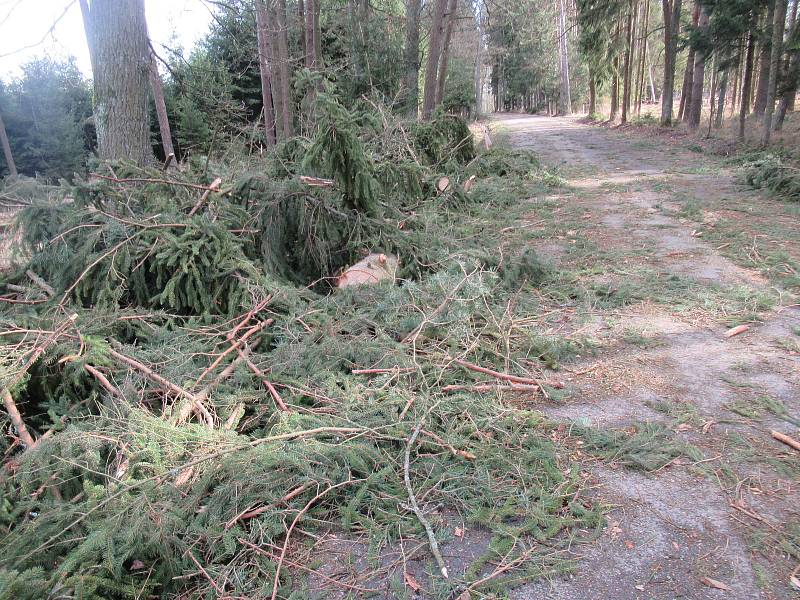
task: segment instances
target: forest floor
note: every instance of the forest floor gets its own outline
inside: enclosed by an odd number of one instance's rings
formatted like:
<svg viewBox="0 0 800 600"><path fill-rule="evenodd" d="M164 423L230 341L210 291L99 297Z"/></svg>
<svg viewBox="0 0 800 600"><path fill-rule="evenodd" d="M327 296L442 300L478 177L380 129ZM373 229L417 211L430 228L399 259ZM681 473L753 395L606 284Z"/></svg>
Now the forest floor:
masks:
<svg viewBox="0 0 800 600"><path fill-rule="evenodd" d="M494 115L489 124L499 142L536 152L547 165L556 166L567 185L548 196L531 199L530 218L521 225L537 237L536 250L562 270L571 270L579 277L608 286L608 300L589 311L560 311L561 334L567 338L579 335L593 340L593 350L566 363L568 395L558 403L540 407L550 418L618 428L642 421L663 423L706 455L701 462L680 458L653 474L640 474L604 461L589 467L598 498L611 507L608 525L599 539L575 550L582 558L569 578L529 584L510 593L511 598L787 598L800 592L789 579L800 579L796 553L800 546L799 455L771 437L771 429L797 436L800 413L800 311L797 300L800 248L799 207L747 189L724 162L684 139L583 124L577 119L510 115ZM726 338L730 327L747 323L746 332Z"/></svg>

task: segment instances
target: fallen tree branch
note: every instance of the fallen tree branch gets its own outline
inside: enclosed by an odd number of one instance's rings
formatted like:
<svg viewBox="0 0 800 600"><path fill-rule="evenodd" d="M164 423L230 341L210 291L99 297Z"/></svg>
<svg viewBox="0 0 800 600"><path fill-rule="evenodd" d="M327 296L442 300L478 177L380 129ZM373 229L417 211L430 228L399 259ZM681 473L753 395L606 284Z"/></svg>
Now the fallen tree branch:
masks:
<svg viewBox="0 0 800 600"><path fill-rule="evenodd" d="M422 429L426 417L423 417L418 424L407 442L404 457L404 482L411 506L413 512L426 531L431 549L442 576L446 579L448 578L448 571L431 525L419 507L410 480L410 452L418 437ZM429 410L432 410L439 404L437 403Z"/></svg>
<svg viewBox="0 0 800 600"><path fill-rule="evenodd" d="M37 444L29 432L19 411L13 398L8 390L4 388L2 391L3 403L11 421L18 433L19 437L28 449L32 448Z"/></svg>
<svg viewBox="0 0 800 600"><path fill-rule="evenodd" d="M208 427L213 427L213 417L197 397L183 388L171 382L162 376L156 373L150 368L140 362L121 353L113 349L109 348L109 354L124 364L139 371L146 377L155 383L168 389L180 397L188 399L205 420Z"/></svg>
<svg viewBox="0 0 800 600"><path fill-rule="evenodd" d="M517 384L513 383L507 385L487 383L485 384L465 385L460 385L456 384L444 386L441 391L447 393L462 391L481 392L494 392L498 391L521 392L542 392L540 385Z"/></svg>
<svg viewBox="0 0 800 600"><path fill-rule="evenodd" d="M218 191L222 183L222 178L217 177L204 192L193 207L188 214L191 216L195 214L202 206L207 200L212 192Z"/></svg>
<svg viewBox="0 0 800 600"><path fill-rule="evenodd" d="M787 435L771 429L771 436L775 439L789 446L798 451L800 451L800 442Z"/></svg>

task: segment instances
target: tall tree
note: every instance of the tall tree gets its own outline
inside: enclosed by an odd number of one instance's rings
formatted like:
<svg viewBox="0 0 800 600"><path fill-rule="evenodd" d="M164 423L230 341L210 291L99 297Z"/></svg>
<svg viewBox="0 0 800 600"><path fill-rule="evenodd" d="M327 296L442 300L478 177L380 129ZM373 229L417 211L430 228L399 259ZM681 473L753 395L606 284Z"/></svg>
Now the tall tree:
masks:
<svg viewBox="0 0 800 600"><path fill-rule="evenodd" d="M419 79L420 61L419 52L420 30L420 17L422 5L421 0L406 0L405 10L406 22L404 54L405 70L404 84L405 90L405 104L407 113L416 117L418 111L419 95Z"/></svg>
<svg viewBox="0 0 800 600"><path fill-rule="evenodd" d="M424 119L428 119L435 108L438 65L442 47L443 35L444 16L448 0L436 0L432 17L424 84L423 101L422 113Z"/></svg>
<svg viewBox="0 0 800 600"><path fill-rule="evenodd" d="M267 9L263 0L255 0L256 26L261 83L265 136L268 146L274 145L276 141L275 122L275 115L273 101L272 78L272 68L270 56Z"/></svg>
<svg viewBox="0 0 800 600"><path fill-rule="evenodd" d="M571 114L571 96L568 49L567 37L565 0L559 0L558 31L559 40L560 72L560 81L559 110L560 114L565 115Z"/></svg>
<svg viewBox="0 0 800 600"><path fill-rule="evenodd" d="M699 127L701 118L703 99L703 92L705 76L705 64L709 56L709 51L706 40L703 38L707 33L709 21L709 16L705 7L701 5L697 28L699 35L698 47L695 51L694 64L694 71L692 79L692 87L691 96L687 99L688 123L689 128L693 130Z"/></svg>
<svg viewBox="0 0 800 600"><path fill-rule="evenodd" d="M785 70L778 108L775 118L774 130L778 131L782 128L787 110L794 108L794 100L796 96L800 77L800 28L797 21L798 5L798 0L794 0L790 22L791 29L787 44L787 59L785 65Z"/></svg>
<svg viewBox="0 0 800 600"><path fill-rule="evenodd" d="M281 107L279 129L281 139L287 139L293 135L293 115L290 91L289 56L288 45L288 31L286 13L286 0L278 0L275 10L276 17L275 22L277 29L276 36L276 53L278 70L280 74L279 87L279 95Z"/></svg>
<svg viewBox="0 0 800 600"><path fill-rule="evenodd" d="M674 86L677 52L678 35L680 24L681 4L682 0L662 0L662 8L664 23L664 80L662 92L661 125L666 126L671 125L673 116Z"/></svg>
<svg viewBox="0 0 800 600"><path fill-rule="evenodd" d="M441 57L439 62L435 100L435 106L443 103L445 90L450 53L450 45L453 31L457 16L458 0L450 0L445 17L444 35L442 43Z"/></svg>
<svg viewBox="0 0 800 600"><path fill-rule="evenodd" d="M9 172L11 176L17 176L18 173L7 134L4 122L0 114L0 144L2 146L5 159Z"/></svg>
<svg viewBox="0 0 800 600"><path fill-rule="evenodd" d="M764 114L762 142L765 146L770 142L773 123L772 123L775 106L775 101L778 81L783 52L783 39L785 32L785 28L788 0L776 0L771 47L770 74Z"/></svg>
<svg viewBox="0 0 800 600"><path fill-rule="evenodd" d="M632 0L629 3L626 28L626 48L624 57L623 90L622 105L621 124L627 124L631 101L631 83L632 63L636 14L637 3Z"/></svg>
<svg viewBox="0 0 800 600"><path fill-rule="evenodd" d="M768 0L767 9L760 45L759 58L759 77L753 107L753 112L759 115L763 115L766 105L770 77L771 59L771 45L774 38L773 33L773 29L776 5L776 0Z"/></svg>
<svg viewBox="0 0 800 600"><path fill-rule="evenodd" d="M685 122L689 120L689 116L692 97L695 66L695 46L692 44L689 49L682 87L681 98L678 113L678 119ZM698 0L695 0L695 3L692 15L692 28L695 29L698 25L700 13L700 5Z"/></svg>
<svg viewBox="0 0 800 600"><path fill-rule="evenodd" d="M128 159L141 166L153 160L149 134L148 93L149 53L144 0L90 0L80 0L92 66L94 90L94 111L99 157L106 159Z"/></svg>
<svg viewBox="0 0 800 600"><path fill-rule="evenodd" d="M744 68L742 85L737 139L741 142L745 140L745 134L746 118L749 112L754 63L756 27L756 19L754 13L751 19L751 26L747 40L747 47L744 62Z"/></svg>

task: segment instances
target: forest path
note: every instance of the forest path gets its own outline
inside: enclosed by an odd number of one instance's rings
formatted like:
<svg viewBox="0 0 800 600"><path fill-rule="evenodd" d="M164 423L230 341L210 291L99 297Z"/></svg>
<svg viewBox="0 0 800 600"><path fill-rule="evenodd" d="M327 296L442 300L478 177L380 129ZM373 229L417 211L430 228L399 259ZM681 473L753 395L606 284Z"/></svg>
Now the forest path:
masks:
<svg viewBox="0 0 800 600"><path fill-rule="evenodd" d="M773 282L793 275L792 261L799 249L797 214L784 204L743 188L720 161L667 139L581 124L575 119L503 114L493 117L491 127L499 141L537 153L545 164L557 167L567 184L547 197L532 199L528 229L540 254L593 289L607 285L607 299L588 310L564 309L557 328L570 339L591 339L594 349L566 367L569 394L563 402L545 406L542 411L555 418L617 428L644 422L660 422L703 452L703 460L678 459L654 474L641 474L613 464L597 464L592 473L599 499L615 507L600 540L575 549L581 560L570 578L530 584L511 593L511 598L796 598L789 580L798 560L779 548L800 548L799 455L771 438L770 429L797 436L800 398L800 312L791 294ZM750 330L734 337L724 336L730 325L750 321ZM704 577L719 581L730 589L720 591Z"/></svg>

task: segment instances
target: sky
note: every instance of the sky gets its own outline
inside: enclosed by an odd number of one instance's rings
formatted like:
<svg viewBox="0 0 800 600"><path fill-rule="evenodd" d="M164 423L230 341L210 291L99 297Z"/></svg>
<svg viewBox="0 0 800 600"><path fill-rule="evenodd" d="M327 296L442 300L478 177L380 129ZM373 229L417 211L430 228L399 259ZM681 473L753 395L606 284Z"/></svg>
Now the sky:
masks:
<svg viewBox="0 0 800 600"><path fill-rule="evenodd" d="M54 58L75 57L79 67L87 76L91 76L91 68L80 9L77 0L0 0L0 79L6 80L20 74L20 65L37 56L48 55ZM188 52L207 31L211 22L209 7L201 0L145 0L146 15L150 36L157 51L162 44L171 47L181 46Z"/></svg>

